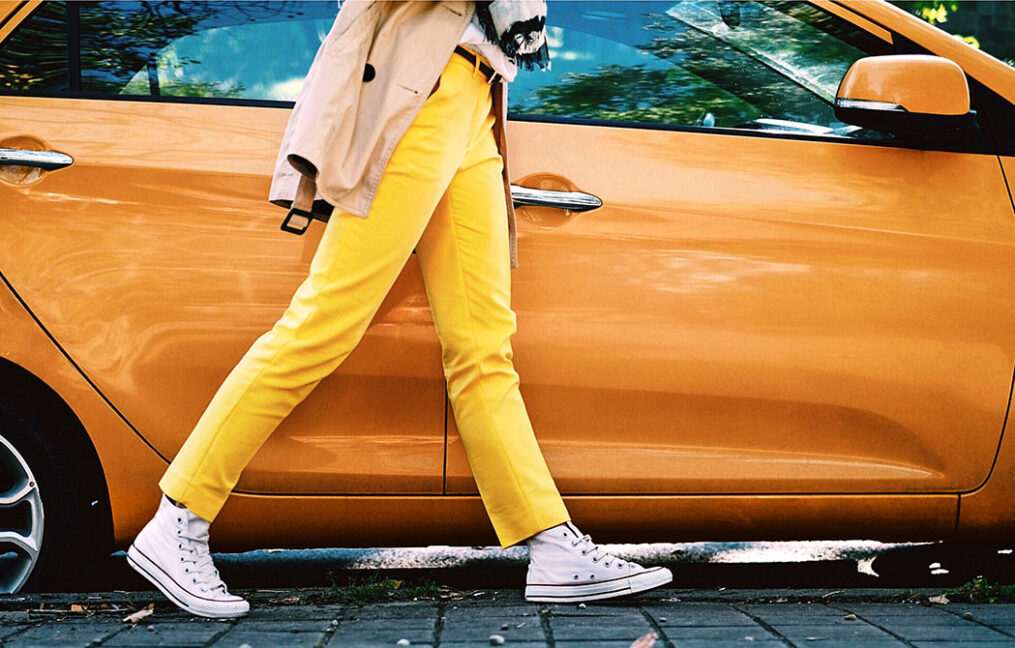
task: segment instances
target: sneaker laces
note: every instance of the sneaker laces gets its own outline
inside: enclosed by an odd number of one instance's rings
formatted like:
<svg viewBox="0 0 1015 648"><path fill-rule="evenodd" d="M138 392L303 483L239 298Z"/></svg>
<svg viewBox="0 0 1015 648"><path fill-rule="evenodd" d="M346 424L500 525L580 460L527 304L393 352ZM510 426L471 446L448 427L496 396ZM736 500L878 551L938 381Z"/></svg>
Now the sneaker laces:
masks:
<svg viewBox="0 0 1015 648"><path fill-rule="evenodd" d="M190 558L181 558L182 562L194 564L193 568L186 568L186 572L191 576L193 583L201 587L202 591L207 592L219 590L224 594L228 594L227 588L214 565L207 541L207 536L195 536L182 532L177 536L187 542L185 547L182 541L179 546L189 554Z"/></svg>
<svg viewBox="0 0 1015 648"><path fill-rule="evenodd" d="M628 562L604 551L597 545L593 544L590 535L586 534L571 543L572 547L582 546L581 553L583 556L591 554L593 562L596 563L603 561L604 566L608 568L616 561L618 568L623 568Z"/></svg>

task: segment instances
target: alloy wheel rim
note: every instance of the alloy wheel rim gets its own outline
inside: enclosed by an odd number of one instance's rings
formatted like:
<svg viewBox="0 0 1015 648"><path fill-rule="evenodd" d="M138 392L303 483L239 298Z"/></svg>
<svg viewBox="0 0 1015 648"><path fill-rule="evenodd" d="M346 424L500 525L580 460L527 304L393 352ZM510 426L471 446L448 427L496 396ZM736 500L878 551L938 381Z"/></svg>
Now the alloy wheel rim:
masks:
<svg viewBox="0 0 1015 648"><path fill-rule="evenodd" d="M3 566L0 570L0 592L8 593L17 592L27 581L37 563L42 544L44 519L42 502L37 482L26 460L8 440L0 434L0 470L3 474L5 488L0 494L0 536L0 554L4 557ZM20 508L25 512L20 516L16 510Z"/></svg>

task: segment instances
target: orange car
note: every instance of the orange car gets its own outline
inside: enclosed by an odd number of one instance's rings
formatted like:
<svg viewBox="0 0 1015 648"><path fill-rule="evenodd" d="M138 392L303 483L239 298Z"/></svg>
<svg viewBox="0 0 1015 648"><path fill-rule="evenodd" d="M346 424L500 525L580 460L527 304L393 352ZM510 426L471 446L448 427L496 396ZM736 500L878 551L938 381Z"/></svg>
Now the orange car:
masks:
<svg viewBox="0 0 1015 648"><path fill-rule="evenodd" d="M514 272L515 359L538 438L571 511L601 540L849 538L900 539L1015 538L1015 439L1004 438L1015 364L1015 70L885 2L567 2L549 7L552 71L520 74L510 90L509 164L519 211L519 269ZM158 479L229 369L277 317L304 276L323 226L299 238L278 229L284 212L266 201L272 166L292 102L337 7L316 2L29 2L0 3L0 539L3 590L46 579L60 563L123 546L154 511ZM257 455L216 523L216 549L494 542L447 404L438 345L416 259L410 261L356 352L294 412Z"/></svg>

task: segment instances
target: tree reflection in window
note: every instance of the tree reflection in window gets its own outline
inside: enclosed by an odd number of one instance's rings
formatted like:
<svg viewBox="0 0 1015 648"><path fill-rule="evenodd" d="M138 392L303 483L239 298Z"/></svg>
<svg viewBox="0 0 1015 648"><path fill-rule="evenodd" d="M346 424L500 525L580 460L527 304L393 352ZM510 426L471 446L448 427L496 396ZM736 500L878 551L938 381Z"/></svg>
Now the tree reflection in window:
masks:
<svg viewBox="0 0 1015 648"><path fill-rule="evenodd" d="M839 81L852 62L866 55L890 53L892 46L804 2L718 2L714 0L690 0L681 2L561 3L551 5L548 30L553 66L551 73L520 75L511 92L511 111L517 115L540 115L649 124L766 129L818 134L878 137L835 120L831 104Z"/></svg>

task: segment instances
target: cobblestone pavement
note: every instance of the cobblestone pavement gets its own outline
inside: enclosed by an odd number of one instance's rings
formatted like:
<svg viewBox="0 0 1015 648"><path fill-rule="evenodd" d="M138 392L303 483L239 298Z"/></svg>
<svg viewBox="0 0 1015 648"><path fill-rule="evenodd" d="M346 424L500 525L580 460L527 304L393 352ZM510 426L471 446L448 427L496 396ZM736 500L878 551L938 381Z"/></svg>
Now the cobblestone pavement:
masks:
<svg viewBox="0 0 1015 648"><path fill-rule="evenodd" d="M368 648L404 645L455 648L491 645L491 635L503 636L505 648L628 648L637 638L655 632L657 648L793 647L934 648L989 648L1015 645L1015 604L929 604L927 598L941 590L908 592L904 601L899 590L707 590L665 590L610 604L533 605L525 603L519 590L479 590L450 600L385 603L362 605L306 605L308 590L264 590L241 592L253 601L252 613L239 621L217 621L191 618L155 596L154 592L0 596L0 638L4 646L57 648L84 646L277 647L329 647ZM155 601L153 613L134 625L122 621L126 615Z"/></svg>

